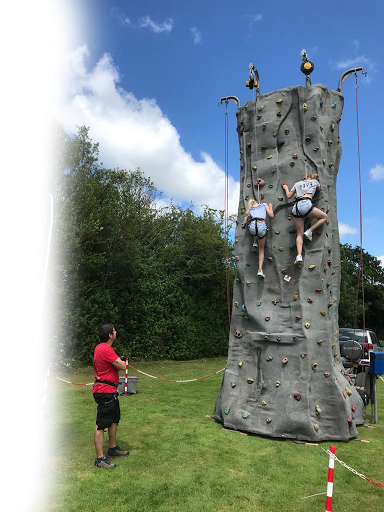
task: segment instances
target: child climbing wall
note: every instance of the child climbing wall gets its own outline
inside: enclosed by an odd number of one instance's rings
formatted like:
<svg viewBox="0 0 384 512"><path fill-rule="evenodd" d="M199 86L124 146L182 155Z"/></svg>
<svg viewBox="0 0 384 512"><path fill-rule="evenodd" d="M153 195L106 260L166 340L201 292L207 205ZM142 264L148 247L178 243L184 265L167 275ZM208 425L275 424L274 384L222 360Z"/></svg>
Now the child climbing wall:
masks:
<svg viewBox="0 0 384 512"><path fill-rule="evenodd" d="M246 221L244 227L247 225L250 233L253 237L254 241L251 249L255 252L258 250L259 267L258 268L257 276L262 278L266 277L263 272L264 256L264 252L266 237L268 230L266 223L266 216L273 218L274 214L272 204L268 204L260 203L253 199L249 199L248 208L246 214Z"/></svg>
<svg viewBox="0 0 384 512"><path fill-rule="evenodd" d="M237 271L234 286L228 362L216 403L214 418L230 428L280 438L288 438L307 441L334 440L348 440L357 437L356 424L364 423L364 409L360 397L344 377L338 353L338 307L340 283L339 239L336 206L336 178L342 151L338 133L343 104L343 95L320 84L305 88L297 86L262 95L237 110L241 162L239 210L235 241ZM283 193L282 184L288 182L292 185L312 173L318 173L321 190L312 197L313 204L329 222L311 232L313 241L302 248L302 265L295 265L297 228L292 217L293 202ZM272 203L275 217L265 243L264 279L257 278L258 254L252 251L253 239L241 225L249 199L258 199L259 189L263 203ZM305 231L317 220L305 217Z"/></svg>

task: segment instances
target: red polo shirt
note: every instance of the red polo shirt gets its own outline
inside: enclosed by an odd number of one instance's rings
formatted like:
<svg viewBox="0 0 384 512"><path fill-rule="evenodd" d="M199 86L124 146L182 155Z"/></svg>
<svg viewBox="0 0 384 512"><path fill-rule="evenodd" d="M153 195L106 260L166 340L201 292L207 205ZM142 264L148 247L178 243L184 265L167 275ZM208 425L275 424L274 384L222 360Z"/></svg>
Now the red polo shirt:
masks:
<svg viewBox="0 0 384 512"><path fill-rule="evenodd" d="M96 379L109 381L118 384L119 382L119 377L118 370L112 365L118 358L118 357L114 350L106 343L101 343L96 346L94 353L94 359L93 366L95 377ZM106 384L96 383L93 387L92 393L114 393L117 388Z"/></svg>

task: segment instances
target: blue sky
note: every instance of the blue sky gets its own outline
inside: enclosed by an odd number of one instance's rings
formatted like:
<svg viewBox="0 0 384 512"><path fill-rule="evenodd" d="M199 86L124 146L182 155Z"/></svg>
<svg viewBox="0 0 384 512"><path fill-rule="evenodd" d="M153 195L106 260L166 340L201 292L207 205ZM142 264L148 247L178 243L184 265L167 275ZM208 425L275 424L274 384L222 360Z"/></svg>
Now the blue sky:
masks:
<svg viewBox="0 0 384 512"><path fill-rule="evenodd" d="M368 73L367 79L359 75L359 111L361 162L363 186L363 247L373 255L384 258L384 222L381 208L384 190L382 71L381 66L383 51L382 29L384 8L380 0L369 1L364 8L358 0L314 3L301 1L257 1L240 4L228 1L122 1L82 0L77 2L77 29L72 39L67 65L67 75L56 114L70 133L80 124L90 125L91 137L100 143L101 158L106 166L125 168L140 166L164 194L164 200L171 198L176 202L185 205L192 201L198 206L202 204L224 208L224 106L218 107L219 97L227 95L238 96L242 104L254 98L254 92L245 87L250 61L260 72L261 93L296 85L304 85L305 80L300 71L301 51L304 47L315 66L311 81L336 89L339 77L348 68L362 65ZM345 103L341 126L343 152L338 179L338 213L343 243L359 244L359 194L356 125L355 84L353 75L343 84ZM237 210L239 174L238 143L236 131L235 104L229 106L229 134L230 206L232 213Z"/></svg>

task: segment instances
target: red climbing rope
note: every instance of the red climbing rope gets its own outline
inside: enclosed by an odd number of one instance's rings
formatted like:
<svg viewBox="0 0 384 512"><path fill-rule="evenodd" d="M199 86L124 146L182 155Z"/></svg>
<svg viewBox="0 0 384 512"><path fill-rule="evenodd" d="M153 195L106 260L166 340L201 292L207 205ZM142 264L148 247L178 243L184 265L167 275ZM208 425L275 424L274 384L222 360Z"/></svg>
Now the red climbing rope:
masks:
<svg viewBox="0 0 384 512"><path fill-rule="evenodd" d="M229 328L231 321L231 315L230 292L230 286L229 263L229 225L228 216L229 200L228 202L229 194L228 190L229 188L229 181L228 148L228 117L227 104L226 102L225 121L225 187L224 210L224 220L225 242L225 254L226 276L226 292L227 300L228 318L228 322Z"/></svg>
<svg viewBox="0 0 384 512"><path fill-rule="evenodd" d="M358 84L357 75L355 72L356 80L355 88L356 104L356 117L357 139L358 165L359 185L360 219L360 258L358 274L358 279L356 297L355 311L354 324L354 332L357 324L357 314L358 300L360 285L360 279L361 281L362 298L363 316L363 336L366 329L365 322L365 307L364 284L363 252L363 239L362 216L362 193L361 170L360 152L359 131L359 123L358 100Z"/></svg>

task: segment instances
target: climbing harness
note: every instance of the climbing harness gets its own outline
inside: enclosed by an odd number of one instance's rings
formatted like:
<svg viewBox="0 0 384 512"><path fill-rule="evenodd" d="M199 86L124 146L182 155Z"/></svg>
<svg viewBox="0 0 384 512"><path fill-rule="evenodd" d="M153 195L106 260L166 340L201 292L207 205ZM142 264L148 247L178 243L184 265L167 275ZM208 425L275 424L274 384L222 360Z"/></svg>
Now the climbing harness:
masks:
<svg viewBox="0 0 384 512"><path fill-rule="evenodd" d="M103 380L95 379L94 384L98 384L97 383L109 385L116 388L116 390L118 386L119 385L106 380Z"/></svg>

